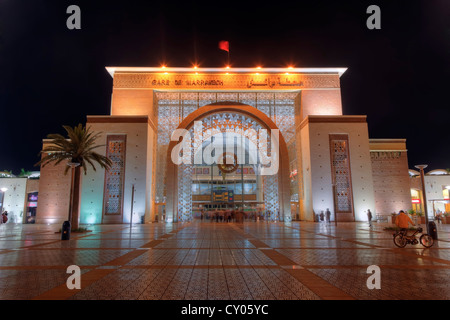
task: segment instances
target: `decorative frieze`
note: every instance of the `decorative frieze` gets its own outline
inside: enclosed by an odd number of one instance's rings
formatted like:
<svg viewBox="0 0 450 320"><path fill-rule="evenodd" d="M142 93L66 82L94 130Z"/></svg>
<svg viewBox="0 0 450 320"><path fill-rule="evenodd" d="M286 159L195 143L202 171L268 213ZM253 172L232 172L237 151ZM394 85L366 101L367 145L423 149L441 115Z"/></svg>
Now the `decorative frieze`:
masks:
<svg viewBox="0 0 450 320"><path fill-rule="evenodd" d="M339 74L239 74L187 74L153 73L116 73L114 77L114 88L143 88L166 89L260 89L284 89L321 88L340 88Z"/></svg>

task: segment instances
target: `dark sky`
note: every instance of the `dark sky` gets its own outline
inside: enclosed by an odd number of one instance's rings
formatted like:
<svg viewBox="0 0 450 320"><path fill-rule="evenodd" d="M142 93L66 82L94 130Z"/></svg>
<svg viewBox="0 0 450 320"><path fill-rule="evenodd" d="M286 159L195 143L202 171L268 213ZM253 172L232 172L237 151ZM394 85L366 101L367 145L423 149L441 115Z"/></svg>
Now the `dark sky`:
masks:
<svg viewBox="0 0 450 320"><path fill-rule="evenodd" d="M406 138L410 165L427 162L431 168L450 168L450 104L448 100L450 89L450 0L404 1L362 1L254 1L250 2L210 1L201 3L166 1L91 1L0 0L0 170L37 170L32 165L37 161L42 139L49 133L63 133L62 125L75 125L86 120L86 115L108 115L112 89L112 80L104 66L158 66L163 63L173 67L188 67L197 59L202 67L222 67L226 61L226 53L217 48L218 40L230 40L233 67L282 67L292 64L298 67L349 67L341 79L344 114L368 114L369 132L371 138ZM66 8L73 3L79 5L82 13L82 30L71 31L66 28ZM381 7L381 30L368 30L366 9L372 3Z"/></svg>

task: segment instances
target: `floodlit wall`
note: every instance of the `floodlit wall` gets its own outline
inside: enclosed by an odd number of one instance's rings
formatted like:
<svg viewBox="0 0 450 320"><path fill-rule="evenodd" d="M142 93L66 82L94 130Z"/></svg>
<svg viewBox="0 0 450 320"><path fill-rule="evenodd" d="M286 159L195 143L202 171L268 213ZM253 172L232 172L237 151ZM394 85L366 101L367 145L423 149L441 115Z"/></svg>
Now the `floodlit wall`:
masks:
<svg viewBox="0 0 450 320"><path fill-rule="evenodd" d="M9 189L4 193L3 210L8 211L8 222L13 223L22 223L25 207L26 196L27 178L0 178L0 189L5 188ZM0 202L1 200L1 194L0 196Z"/></svg>
<svg viewBox="0 0 450 320"><path fill-rule="evenodd" d="M365 116L309 116L301 123L302 137L302 153L304 158L303 171L305 189L305 207L307 220L312 220L312 214L330 208L332 220L334 216L334 209L332 189L332 175L330 145L330 135L342 134L348 135L348 139L353 205L353 217L338 217L338 221L367 221L367 208L375 214L375 205L373 187L372 170L370 159L368 132ZM310 192L306 191L310 187Z"/></svg>
<svg viewBox="0 0 450 320"><path fill-rule="evenodd" d="M342 108L341 95L340 88L330 88L326 89L320 89L316 90L312 89L306 90L302 90L301 95L301 118L302 120L309 115L342 115ZM339 81L338 77L335 81Z"/></svg>
<svg viewBox="0 0 450 320"><path fill-rule="evenodd" d="M411 209L411 196L409 182L408 164L406 144L406 139L370 139L371 159L373 174L375 201L375 208L377 213L386 215L392 213L402 210L406 211Z"/></svg>
<svg viewBox="0 0 450 320"><path fill-rule="evenodd" d="M81 216L81 223L93 224L106 223L130 223L131 213L132 184L135 184L135 189L133 209L133 223L140 223L142 214L146 216L146 221L151 221L153 218L152 214L154 206L151 200L153 196L151 188L153 176L152 172L153 160L153 142L154 132L149 124L147 116L123 116L119 117L97 116L88 116L87 126L91 127L94 132L102 132L97 143L103 147L98 148L97 152L106 156L106 144L108 135L126 135L126 147L123 204L123 212L119 215L103 215L103 206L105 175L105 170L99 167L94 171L89 167L87 175L83 177L82 188L80 218Z"/></svg>
<svg viewBox="0 0 450 320"><path fill-rule="evenodd" d="M61 224L68 219L69 214L70 192L71 174L70 169L66 176L64 172L67 165L65 161L56 166L51 163L44 167L41 166L40 172L41 172L39 187L39 196L36 217L36 223ZM43 149L50 144L50 140L45 139L43 142Z"/></svg>

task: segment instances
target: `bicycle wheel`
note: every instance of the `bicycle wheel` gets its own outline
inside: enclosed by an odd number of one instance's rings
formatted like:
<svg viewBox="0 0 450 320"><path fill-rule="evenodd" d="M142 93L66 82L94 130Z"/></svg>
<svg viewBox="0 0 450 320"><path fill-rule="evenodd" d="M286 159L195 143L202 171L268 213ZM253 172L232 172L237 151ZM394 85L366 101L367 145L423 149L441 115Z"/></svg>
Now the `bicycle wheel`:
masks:
<svg viewBox="0 0 450 320"><path fill-rule="evenodd" d="M422 234L420 238L420 242L424 247L429 248L434 245L434 239L428 234Z"/></svg>
<svg viewBox="0 0 450 320"><path fill-rule="evenodd" d="M395 245L398 247L402 248L406 246L407 242L406 238L404 238L402 234L398 234L396 235L395 235L393 240Z"/></svg>

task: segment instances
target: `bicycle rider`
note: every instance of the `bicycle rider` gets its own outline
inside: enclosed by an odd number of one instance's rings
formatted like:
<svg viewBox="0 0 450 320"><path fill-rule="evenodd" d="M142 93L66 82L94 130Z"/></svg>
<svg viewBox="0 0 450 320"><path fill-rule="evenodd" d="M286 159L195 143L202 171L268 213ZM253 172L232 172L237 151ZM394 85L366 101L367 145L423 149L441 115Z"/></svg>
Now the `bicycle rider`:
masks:
<svg viewBox="0 0 450 320"><path fill-rule="evenodd" d="M403 210L400 210L395 223L400 229L401 227L401 231L406 237L407 235L407 231L409 227L409 223L410 224L413 226L415 225L408 215L407 216Z"/></svg>

